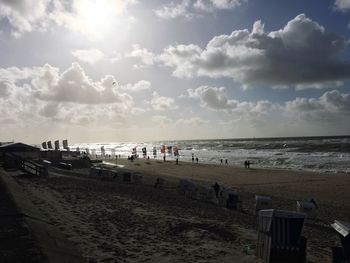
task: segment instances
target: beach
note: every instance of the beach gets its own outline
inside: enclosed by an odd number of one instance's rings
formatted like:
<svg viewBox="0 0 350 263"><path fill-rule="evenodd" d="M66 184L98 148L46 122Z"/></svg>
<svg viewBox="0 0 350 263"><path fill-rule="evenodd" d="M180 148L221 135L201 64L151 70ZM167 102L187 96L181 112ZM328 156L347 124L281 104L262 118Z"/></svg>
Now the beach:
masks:
<svg viewBox="0 0 350 263"><path fill-rule="evenodd" d="M21 190L23 196L34 205L41 219L57 229L75 248L78 253L88 262L262 262L254 256L254 249L257 241L256 220L254 214L255 194L270 195L273 208L296 211L296 200L316 199L318 206L318 216L314 225L304 225L303 235L308 238L307 255L308 262L331 262L331 247L339 244L337 233L328 225L335 220L350 221L350 195L349 191L350 179L348 175L321 174L299 171L259 169L220 165L181 162L177 165L172 161L138 159L132 162L124 159L106 161L143 174L143 184L122 183L111 180L105 180L89 175L89 168L68 171L55 168L50 169L48 177L36 178L25 176L20 172L1 172L3 176L11 177ZM180 179L189 179L204 185L210 186L217 182L220 186L233 187L238 190L243 206L236 212L217 205L190 199L178 193L177 186ZM164 187L155 190L154 185L158 177L164 179ZM116 166L106 165L112 169Z"/></svg>

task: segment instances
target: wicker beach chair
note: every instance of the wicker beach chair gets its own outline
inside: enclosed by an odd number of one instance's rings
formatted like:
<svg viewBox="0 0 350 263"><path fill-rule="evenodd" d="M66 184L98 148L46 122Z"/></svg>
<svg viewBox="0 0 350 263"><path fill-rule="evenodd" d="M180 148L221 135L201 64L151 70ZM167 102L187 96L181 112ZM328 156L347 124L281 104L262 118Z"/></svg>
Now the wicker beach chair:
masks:
<svg viewBox="0 0 350 263"><path fill-rule="evenodd" d="M350 262L350 223L341 221L335 220L335 222L331 225L339 235L340 240L342 245L342 247L333 247L332 250L332 255L333 263L339 263Z"/></svg>
<svg viewBox="0 0 350 263"><path fill-rule="evenodd" d="M256 256L262 259L266 262L305 262L306 258L306 238L301 236L305 216L301 213L271 209L259 210L258 239L256 251Z"/></svg>

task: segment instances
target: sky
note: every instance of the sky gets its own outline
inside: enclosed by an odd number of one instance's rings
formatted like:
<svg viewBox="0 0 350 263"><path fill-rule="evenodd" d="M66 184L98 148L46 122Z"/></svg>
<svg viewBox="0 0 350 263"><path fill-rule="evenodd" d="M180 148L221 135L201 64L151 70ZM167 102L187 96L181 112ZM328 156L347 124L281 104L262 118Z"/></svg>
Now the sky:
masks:
<svg viewBox="0 0 350 263"><path fill-rule="evenodd" d="M0 0L0 141L22 141L28 143L39 143L43 141L68 139L70 143L167 140L341 135L350 135L350 0L297 0L291 1L269 0L84 0Z"/></svg>

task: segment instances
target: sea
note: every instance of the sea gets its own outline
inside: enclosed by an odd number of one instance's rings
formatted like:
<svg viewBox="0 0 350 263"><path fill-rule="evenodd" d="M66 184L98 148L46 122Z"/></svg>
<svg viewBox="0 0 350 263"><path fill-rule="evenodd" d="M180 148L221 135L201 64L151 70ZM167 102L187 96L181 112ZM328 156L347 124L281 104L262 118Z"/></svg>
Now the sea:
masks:
<svg viewBox="0 0 350 263"><path fill-rule="evenodd" d="M143 158L143 153L142 149L146 148L146 156L152 159L163 159L164 154L161 151L161 147L165 145L165 155L167 160L175 160L174 148L178 149L179 156L178 157L180 162L192 162L192 156L198 159L200 163L215 164L221 164L222 159L225 166L225 159L229 165L244 166L245 160L249 160L252 168L267 168L289 170L296 170L311 171L321 173L344 173L350 175L350 136L333 136L331 137L295 137L273 138L226 139L196 140L183 140L161 141L137 142L79 143L69 145L71 150L87 151L91 154L101 155L101 149L112 158L117 155L123 158L131 156L136 147L136 152L139 158ZM156 151L154 156L154 148Z"/></svg>

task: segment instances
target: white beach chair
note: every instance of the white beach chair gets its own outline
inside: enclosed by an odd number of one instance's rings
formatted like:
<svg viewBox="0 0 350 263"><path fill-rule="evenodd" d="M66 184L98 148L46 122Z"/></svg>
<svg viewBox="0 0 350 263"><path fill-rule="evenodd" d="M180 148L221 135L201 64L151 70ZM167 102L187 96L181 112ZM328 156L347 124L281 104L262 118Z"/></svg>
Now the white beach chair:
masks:
<svg viewBox="0 0 350 263"><path fill-rule="evenodd" d="M256 251L256 256L263 259L266 262L305 262L306 258L306 238L301 236L305 215L302 213L271 209L259 210L258 239Z"/></svg>
<svg viewBox="0 0 350 263"><path fill-rule="evenodd" d="M335 220L335 222L331 225L339 235L340 240L342 245L342 247L332 247L332 261L333 263L337 263L350 262L350 223L341 221Z"/></svg>

